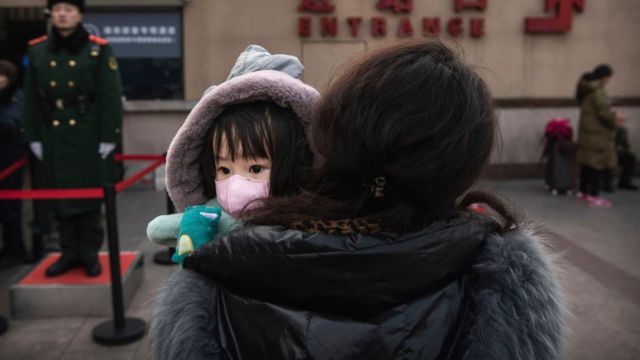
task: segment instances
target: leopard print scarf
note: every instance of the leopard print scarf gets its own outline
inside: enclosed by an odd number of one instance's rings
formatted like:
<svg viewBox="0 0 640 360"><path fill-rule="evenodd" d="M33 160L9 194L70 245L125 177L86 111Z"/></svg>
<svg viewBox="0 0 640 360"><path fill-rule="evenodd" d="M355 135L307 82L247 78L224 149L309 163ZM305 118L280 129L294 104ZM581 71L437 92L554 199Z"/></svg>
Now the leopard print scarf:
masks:
<svg viewBox="0 0 640 360"><path fill-rule="evenodd" d="M340 234L346 235L363 234L376 234L384 232L385 230L380 224L364 219L357 219L325 220L308 220L296 222L290 226L293 229L303 231L309 233L317 233Z"/></svg>

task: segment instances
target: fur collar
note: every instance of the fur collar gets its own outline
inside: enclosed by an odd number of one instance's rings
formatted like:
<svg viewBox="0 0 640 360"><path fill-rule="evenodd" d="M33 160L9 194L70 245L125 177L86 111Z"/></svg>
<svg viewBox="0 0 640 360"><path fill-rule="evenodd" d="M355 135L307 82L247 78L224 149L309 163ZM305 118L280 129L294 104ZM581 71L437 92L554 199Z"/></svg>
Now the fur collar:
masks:
<svg viewBox="0 0 640 360"><path fill-rule="evenodd" d="M475 316L468 333L464 359L555 359L560 357L565 346L566 322L567 313L563 291L559 282L561 272L557 264L558 258L557 254L552 254L546 243L546 236L541 229L529 224L502 236L492 235L473 267L474 280L471 289L476 307Z"/></svg>

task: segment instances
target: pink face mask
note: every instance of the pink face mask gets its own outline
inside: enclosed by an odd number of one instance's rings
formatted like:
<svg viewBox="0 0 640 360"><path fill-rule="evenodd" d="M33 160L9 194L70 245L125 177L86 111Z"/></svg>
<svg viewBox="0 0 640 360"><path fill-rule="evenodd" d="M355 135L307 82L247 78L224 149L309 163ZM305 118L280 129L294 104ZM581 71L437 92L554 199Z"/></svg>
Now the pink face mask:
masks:
<svg viewBox="0 0 640 360"><path fill-rule="evenodd" d="M266 198L269 196L269 192L270 184L268 180L254 180L243 177L239 175L234 175L227 179L222 181L215 181L217 199L223 209L236 218L245 206L254 200ZM259 203L255 202L246 207L248 209L255 208Z"/></svg>

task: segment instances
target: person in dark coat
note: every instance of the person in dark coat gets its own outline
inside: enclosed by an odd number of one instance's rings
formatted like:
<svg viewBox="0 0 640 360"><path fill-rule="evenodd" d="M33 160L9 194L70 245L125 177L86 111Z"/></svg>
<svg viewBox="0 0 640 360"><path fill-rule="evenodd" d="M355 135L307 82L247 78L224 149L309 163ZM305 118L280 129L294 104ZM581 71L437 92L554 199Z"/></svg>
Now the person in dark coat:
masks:
<svg viewBox="0 0 640 360"><path fill-rule="evenodd" d="M122 95L118 64L106 40L89 34L81 24L84 1L60 1L48 0L48 6L51 12L52 28L51 33L31 41L28 53L29 62L25 83L25 126L30 148L39 161L35 164L38 176L37 186L47 188L85 188L98 187L115 182L113 151L121 142L122 112ZM97 256L103 240L101 200L97 199L56 200L55 208L62 251L61 258L47 269L47 276L57 276L77 266L84 266L88 276L98 276L101 271Z"/></svg>
<svg viewBox="0 0 640 360"><path fill-rule="evenodd" d="M4 170L16 162L24 155L25 149L22 133L22 116L23 96L18 87L18 71L16 66L7 60L0 60L0 170ZM21 263L25 253L25 249L23 241L22 220L22 200L0 200L0 222L2 229L3 246L0 255L0 269L4 269ZM23 171L19 169L0 182L0 189L22 189Z"/></svg>
<svg viewBox="0 0 640 360"><path fill-rule="evenodd" d="M600 196L600 191L605 181L609 181L611 169L617 167L617 159L614 139L616 126L623 118L620 113L613 111L610 100L606 94L605 87L613 75L613 70L607 65L599 65L592 72L584 74L577 85L576 99L580 108L580 115L577 146L577 162L581 166L580 175L580 191L578 198L585 201L591 207L603 207L607 208L612 206L610 201Z"/></svg>
<svg viewBox="0 0 640 360"><path fill-rule="evenodd" d="M158 294L150 331L153 356L158 359L558 359L562 354L565 330L565 309L555 266L541 232L517 219L500 200L490 194L469 190L482 172L492 151L497 125L490 95L483 81L440 41L396 45L367 53L353 61L331 85L316 108L309 132L317 162L312 179L298 196L268 198L261 207L243 213L247 225L195 251ZM177 180L197 171L197 152L170 158ZM171 198L178 204L186 194L203 192L198 182L167 182ZM187 143L194 134L181 130L178 141ZM484 215L468 209L481 206L488 211Z"/></svg>

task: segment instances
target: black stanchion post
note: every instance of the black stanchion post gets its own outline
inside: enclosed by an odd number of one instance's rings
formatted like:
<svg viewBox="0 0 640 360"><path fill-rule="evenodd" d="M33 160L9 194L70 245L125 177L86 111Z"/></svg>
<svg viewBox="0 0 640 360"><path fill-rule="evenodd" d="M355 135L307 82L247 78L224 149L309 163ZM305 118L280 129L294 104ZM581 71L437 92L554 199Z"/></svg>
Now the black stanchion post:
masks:
<svg viewBox="0 0 640 360"><path fill-rule="evenodd" d="M35 262L42 258L44 254L44 236L49 234L50 226L48 219L48 215L43 200L32 200L32 212L33 216L31 225L32 237L31 260ZM31 184L31 187L35 189L40 187L40 180L36 168L36 161L38 161L31 153L29 156L29 172Z"/></svg>
<svg viewBox="0 0 640 360"><path fill-rule="evenodd" d="M44 230L43 219L40 202L35 199L32 203L33 208L32 210L33 216L31 226L31 235L32 241L31 256L30 260L35 262L42 258L44 251Z"/></svg>
<svg viewBox="0 0 640 360"><path fill-rule="evenodd" d="M168 250L163 250L159 251L154 254L154 262L161 265L177 265L171 261L172 256L175 251L175 247L169 247ZM166 198L167 214L171 214L175 213L175 207L167 192L165 190Z"/></svg>
<svg viewBox="0 0 640 360"><path fill-rule="evenodd" d="M122 287L122 283L120 273L120 256L117 222L116 199L116 190L114 185L108 185L104 187L106 211L107 229L108 244L112 292L113 320L106 321L101 323L94 328L92 334L95 341L104 345L118 345L130 343L144 336L146 325L142 319L124 317L124 309Z"/></svg>

